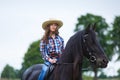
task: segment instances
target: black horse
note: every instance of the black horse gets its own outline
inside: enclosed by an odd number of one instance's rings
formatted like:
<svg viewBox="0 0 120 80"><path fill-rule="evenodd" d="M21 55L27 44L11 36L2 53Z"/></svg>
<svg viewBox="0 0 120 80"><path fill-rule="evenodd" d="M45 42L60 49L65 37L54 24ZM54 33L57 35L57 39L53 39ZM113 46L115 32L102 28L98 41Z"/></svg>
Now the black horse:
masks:
<svg viewBox="0 0 120 80"><path fill-rule="evenodd" d="M67 43L64 51L59 61L54 70L51 74L46 80L82 80L82 74L81 69L82 71L82 66L83 56L84 56L95 66L99 68L103 68L107 67L108 61L108 60L104 52L104 51L101 46L97 40L95 32L95 25L88 25L88 26L85 30L79 31L70 38ZM27 69L24 73L22 77L22 80L38 80L38 76L39 76L41 70L42 64L37 64L35 65L34 65Z"/></svg>

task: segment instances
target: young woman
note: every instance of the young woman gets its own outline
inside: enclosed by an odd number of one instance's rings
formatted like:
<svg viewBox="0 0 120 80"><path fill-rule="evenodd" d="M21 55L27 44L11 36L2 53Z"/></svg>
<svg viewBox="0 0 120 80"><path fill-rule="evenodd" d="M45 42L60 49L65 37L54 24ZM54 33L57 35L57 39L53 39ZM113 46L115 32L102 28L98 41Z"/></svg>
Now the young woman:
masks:
<svg viewBox="0 0 120 80"><path fill-rule="evenodd" d="M39 79L37 80L44 80L46 73L49 68L49 66L54 64L59 60L60 56L62 53L64 49L64 42L63 38L59 36L59 31L58 33L59 28L63 25L63 22L59 20L49 20L44 22L43 21L42 27L45 31L45 33L42 39L41 38L40 47L40 51L44 60L45 61L40 75L39 74Z"/></svg>

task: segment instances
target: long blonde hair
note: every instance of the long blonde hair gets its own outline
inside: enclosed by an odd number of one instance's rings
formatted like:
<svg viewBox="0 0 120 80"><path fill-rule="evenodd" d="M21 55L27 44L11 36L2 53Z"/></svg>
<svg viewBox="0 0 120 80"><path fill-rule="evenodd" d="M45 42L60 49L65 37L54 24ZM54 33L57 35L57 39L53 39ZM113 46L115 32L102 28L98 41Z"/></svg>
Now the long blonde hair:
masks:
<svg viewBox="0 0 120 80"><path fill-rule="evenodd" d="M48 24L50 25L47 25L47 27L46 27L44 35L41 40L43 40L47 45L48 43L48 38L50 35L50 26L52 24ZM57 27L55 32L52 32L56 35L59 35L58 29Z"/></svg>

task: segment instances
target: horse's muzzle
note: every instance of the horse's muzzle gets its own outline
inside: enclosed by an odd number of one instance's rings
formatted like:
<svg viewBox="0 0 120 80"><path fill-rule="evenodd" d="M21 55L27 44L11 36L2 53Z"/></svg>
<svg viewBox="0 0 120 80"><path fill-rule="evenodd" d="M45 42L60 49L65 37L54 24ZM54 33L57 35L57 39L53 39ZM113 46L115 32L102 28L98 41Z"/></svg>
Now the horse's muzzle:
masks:
<svg viewBox="0 0 120 80"><path fill-rule="evenodd" d="M108 60L105 58L100 58L96 60L96 63L97 67L102 68L106 68L108 64Z"/></svg>

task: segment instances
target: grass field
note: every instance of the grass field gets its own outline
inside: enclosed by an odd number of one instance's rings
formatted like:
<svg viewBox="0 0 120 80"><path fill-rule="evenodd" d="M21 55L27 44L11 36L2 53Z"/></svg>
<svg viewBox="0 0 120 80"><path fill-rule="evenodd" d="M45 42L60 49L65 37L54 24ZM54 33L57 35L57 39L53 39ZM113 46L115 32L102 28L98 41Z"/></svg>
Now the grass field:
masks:
<svg viewBox="0 0 120 80"><path fill-rule="evenodd" d="M120 80L120 78L110 78L102 79L98 78L98 80ZM87 76L83 76L83 80L93 80L93 77Z"/></svg>
<svg viewBox="0 0 120 80"><path fill-rule="evenodd" d="M120 78L112 78L114 79L110 78L112 79L108 78L110 79L98 79L101 80L120 80Z"/></svg>

